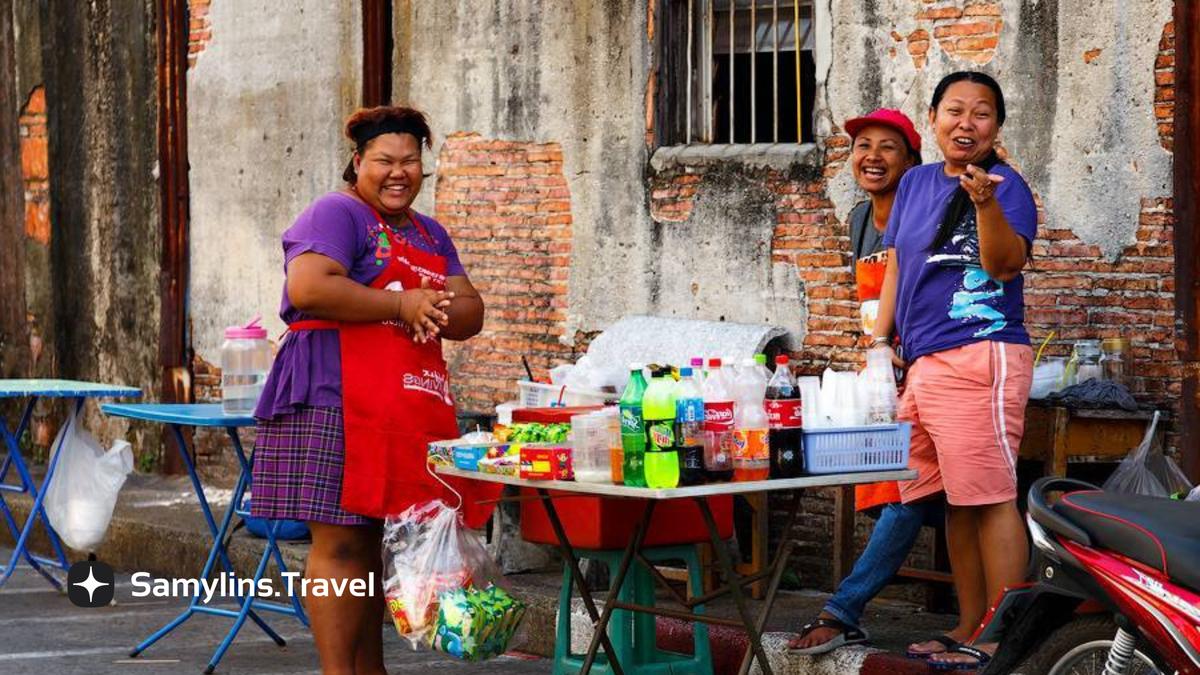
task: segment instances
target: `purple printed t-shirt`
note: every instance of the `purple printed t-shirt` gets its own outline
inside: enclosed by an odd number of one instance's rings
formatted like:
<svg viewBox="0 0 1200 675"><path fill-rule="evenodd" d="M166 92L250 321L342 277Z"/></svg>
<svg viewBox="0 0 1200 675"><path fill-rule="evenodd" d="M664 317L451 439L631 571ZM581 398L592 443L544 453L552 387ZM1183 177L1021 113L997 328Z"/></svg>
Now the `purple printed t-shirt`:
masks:
<svg viewBox="0 0 1200 675"><path fill-rule="evenodd" d="M285 268L295 257L308 252L318 253L334 260L348 270L349 279L368 286L385 267L376 263L377 220L371 209L354 197L341 192L331 192L315 200L282 235ZM298 406L341 407L341 370L339 338L335 330L307 330L290 333L280 348L255 412L255 418L266 419L294 412ZM396 231L419 249L443 256L447 259L447 276L465 276L465 271L447 231L436 220L413 211L433 241L428 241L409 221ZM313 318L296 309L289 300L285 282L279 315L286 323Z"/></svg>
<svg viewBox="0 0 1200 675"><path fill-rule="evenodd" d="M1006 283L991 278L981 267L975 213L973 207L947 243L937 251L928 250L960 179L944 174L944 163L917 166L905 173L899 184L883 245L895 248L899 273L896 304L896 329L901 337L904 357L910 361L925 355L984 340L1021 344L1030 343L1024 324L1023 278L1020 274ZM990 171L1006 179L997 185L995 195L1010 226L1029 245L1036 235L1037 215L1032 193L1020 175L1008 165L998 164Z"/></svg>

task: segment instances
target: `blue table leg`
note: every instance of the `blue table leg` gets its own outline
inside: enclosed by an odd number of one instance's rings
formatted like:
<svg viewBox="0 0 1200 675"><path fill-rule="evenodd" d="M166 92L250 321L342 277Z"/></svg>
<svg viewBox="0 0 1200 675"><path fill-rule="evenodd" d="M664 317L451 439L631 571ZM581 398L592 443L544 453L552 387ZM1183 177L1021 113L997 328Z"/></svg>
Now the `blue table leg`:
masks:
<svg viewBox="0 0 1200 675"><path fill-rule="evenodd" d="M6 522L16 541L9 563L0 572L0 585L4 584L12 574L18 561L21 556L60 592L64 591L62 584L41 565L57 567L65 571L69 568L60 540L50 524L43 507L46 490L51 484L60 456L62 447L68 434L64 433L57 446L53 449L41 489L39 490L20 453L19 440L27 427L37 397L30 397L15 436L0 422L8 454L0 473L1 483L10 466L15 467L22 482L22 487L2 485L3 491L16 492L28 492L34 500L29 516L18 534L15 518L0 494L0 506L3 510ZM28 551L28 541L36 522L40 517L57 558L50 559L37 556ZM84 398L75 398L75 408L67 424L73 424L84 403Z"/></svg>
<svg viewBox="0 0 1200 675"><path fill-rule="evenodd" d="M169 424L175 438L177 447L181 455L199 502L211 535L218 538L218 529L193 461L190 454L180 425ZM234 569L223 547L219 547L219 554L223 568L233 574ZM204 572L201 578L208 578L208 572Z"/></svg>

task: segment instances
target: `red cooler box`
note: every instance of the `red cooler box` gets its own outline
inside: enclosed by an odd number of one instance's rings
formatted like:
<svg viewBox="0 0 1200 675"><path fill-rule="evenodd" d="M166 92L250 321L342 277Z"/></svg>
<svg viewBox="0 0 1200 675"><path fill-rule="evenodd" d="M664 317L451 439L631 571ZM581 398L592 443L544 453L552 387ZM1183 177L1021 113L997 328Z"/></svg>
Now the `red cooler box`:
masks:
<svg viewBox="0 0 1200 675"><path fill-rule="evenodd" d="M634 500L575 495L551 490L556 510L573 547L598 550L623 549L633 535L644 504ZM644 543L647 547L709 542L710 538L699 508L691 498L658 501L655 506L649 531ZM558 545L557 540L545 509L533 490L522 488L521 517L522 538L530 542ZM733 532L733 500L730 494L706 498L721 537L730 538Z"/></svg>

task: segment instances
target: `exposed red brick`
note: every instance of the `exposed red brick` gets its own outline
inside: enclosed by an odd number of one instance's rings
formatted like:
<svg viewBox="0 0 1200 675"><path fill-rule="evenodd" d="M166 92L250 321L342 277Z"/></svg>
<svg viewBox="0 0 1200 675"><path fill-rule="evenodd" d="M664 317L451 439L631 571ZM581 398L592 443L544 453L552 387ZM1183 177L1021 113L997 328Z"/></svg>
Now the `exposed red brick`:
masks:
<svg viewBox="0 0 1200 675"><path fill-rule="evenodd" d="M39 85L33 89L21 111L19 118L19 127L22 177L25 200L25 210L24 231L27 237L43 245L49 245L51 234L49 203L49 175L45 93L44 87Z"/></svg>
<svg viewBox="0 0 1200 675"><path fill-rule="evenodd" d="M211 23L208 17L211 0L188 0L189 21L188 68L194 67L198 58L212 38Z"/></svg>

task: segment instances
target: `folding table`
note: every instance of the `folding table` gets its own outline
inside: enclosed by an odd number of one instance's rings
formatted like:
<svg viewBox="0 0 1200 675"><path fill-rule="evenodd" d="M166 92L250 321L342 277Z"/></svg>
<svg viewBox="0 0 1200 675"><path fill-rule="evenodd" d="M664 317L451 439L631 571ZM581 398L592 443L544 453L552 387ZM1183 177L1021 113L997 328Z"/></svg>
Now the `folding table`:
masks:
<svg viewBox="0 0 1200 675"><path fill-rule="evenodd" d="M247 459L237 429L255 424L254 417L225 414L220 404L105 404L100 408L108 415L166 424L172 431L214 542L198 578L208 580L219 560L223 569L232 576L235 572L226 552L226 545L234 514L244 517L250 515L242 503L244 494L251 486L252 459ZM225 429L231 441L240 466L240 474L229 505L219 527L215 522L183 434L183 427L220 427ZM216 650L204 672L211 675L248 618L260 627L278 646L285 646L285 640L269 627L256 610L270 611L293 616L307 627L308 621L297 595L292 594L286 604L259 599L252 594L237 597L238 610L234 610L207 604L196 594L182 613L152 634L130 652L130 657L135 657L197 613L210 614L234 619L234 624ZM251 588L256 588L265 574L268 562L273 557L281 574L288 572L276 539L281 521L272 520L267 530L267 542L252 579Z"/></svg>
<svg viewBox="0 0 1200 675"><path fill-rule="evenodd" d="M60 539L49 523L43 506L46 490L51 484L58 461L62 441L53 449L41 487L37 485L20 450L20 439L28 427L37 398L71 398L75 403L68 424L72 423L87 398L100 397L140 397L141 391L135 387L79 381L48 379L0 379L0 398L15 398L24 397L28 399L15 432L11 433L6 422L0 417L0 429L8 452L0 466L0 505L6 524L16 543L8 564L0 568L0 587L8 580L22 557L60 592L65 592L62 583L48 572L48 568L66 571L69 567ZM19 527L3 496L3 492L28 493L34 501L28 517L23 526ZM32 554L28 549L29 541L35 522L40 516L56 558L47 558ZM21 485L15 485L5 482L9 470L15 466Z"/></svg>
<svg viewBox="0 0 1200 675"><path fill-rule="evenodd" d="M514 485L536 490L546 511L579 594L594 625L594 631L584 659L581 675L589 673L600 648L604 648L609 668L618 675L625 672L617 661L606 631L614 610L621 609L744 629L749 637L749 646L739 672L745 675L756 657L763 674L773 674L760 641L794 542L789 539L782 542L770 565L762 572L747 576L737 574L705 497L772 491L787 491L791 493L789 516L783 532L790 533L797 517L802 489L895 480L912 480L918 475L912 469L804 476L799 478L722 483L666 489L639 488L603 483L528 480L510 476L461 470L453 467L438 466L437 473L463 478ZM622 602L617 598L634 557L641 559L644 538L648 530L655 505L659 500L690 498L697 503L708 530L725 585L699 597L688 599L680 597L659 574L651 574L683 606L684 611ZM586 588L577 557L554 507L550 490L565 492L642 500L643 510L633 536L625 548L601 613L597 608ZM738 620L696 613L691 610L726 594L731 595L738 610ZM769 577L767 592L758 616L752 616L743 587Z"/></svg>

